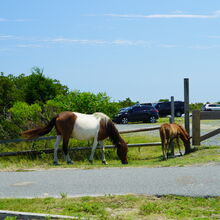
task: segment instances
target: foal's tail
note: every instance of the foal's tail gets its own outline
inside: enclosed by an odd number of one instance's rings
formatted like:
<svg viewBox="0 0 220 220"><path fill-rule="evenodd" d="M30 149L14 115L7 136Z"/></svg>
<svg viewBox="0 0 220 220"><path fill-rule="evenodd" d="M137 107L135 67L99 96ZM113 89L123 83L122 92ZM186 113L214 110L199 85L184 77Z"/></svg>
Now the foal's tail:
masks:
<svg viewBox="0 0 220 220"><path fill-rule="evenodd" d="M38 138L36 137L42 136L49 133L51 131L54 126L56 122L56 120L58 116L55 116L49 123L49 124L44 127L35 128L33 129L27 130L21 133L22 135L23 136L29 139Z"/></svg>
<svg viewBox="0 0 220 220"><path fill-rule="evenodd" d="M163 142L164 144L167 138L167 133L166 132L167 128L167 124L162 124L160 127L159 131L162 144Z"/></svg>

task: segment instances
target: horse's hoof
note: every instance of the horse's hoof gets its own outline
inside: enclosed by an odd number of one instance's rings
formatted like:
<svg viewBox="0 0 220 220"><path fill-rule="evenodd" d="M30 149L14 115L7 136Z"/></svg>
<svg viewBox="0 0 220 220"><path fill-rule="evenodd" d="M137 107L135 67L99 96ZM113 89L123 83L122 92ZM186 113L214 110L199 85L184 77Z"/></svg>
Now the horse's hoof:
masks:
<svg viewBox="0 0 220 220"><path fill-rule="evenodd" d="M53 165L57 166L60 165L56 160L55 162L54 160Z"/></svg>
<svg viewBox="0 0 220 220"><path fill-rule="evenodd" d="M102 161L102 164L107 165L109 164L105 161Z"/></svg>
<svg viewBox="0 0 220 220"><path fill-rule="evenodd" d="M73 164L73 161L67 161L68 166L69 165Z"/></svg>
<svg viewBox="0 0 220 220"><path fill-rule="evenodd" d="M93 160L89 160L89 163L92 164L93 164Z"/></svg>

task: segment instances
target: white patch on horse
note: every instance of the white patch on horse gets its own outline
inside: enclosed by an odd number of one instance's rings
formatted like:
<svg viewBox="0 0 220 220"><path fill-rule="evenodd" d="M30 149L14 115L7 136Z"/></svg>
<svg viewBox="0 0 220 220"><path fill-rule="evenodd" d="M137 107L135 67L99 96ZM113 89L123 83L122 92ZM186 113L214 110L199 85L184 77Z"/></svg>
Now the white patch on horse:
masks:
<svg viewBox="0 0 220 220"><path fill-rule="evenodd" d="M77 117L75 122L73 130L72 137L75 138L79 140L88 140L92 139L97 136L100 126L100 119L99 119L93 115L88 115L74 112L74 113Z"/></svg>

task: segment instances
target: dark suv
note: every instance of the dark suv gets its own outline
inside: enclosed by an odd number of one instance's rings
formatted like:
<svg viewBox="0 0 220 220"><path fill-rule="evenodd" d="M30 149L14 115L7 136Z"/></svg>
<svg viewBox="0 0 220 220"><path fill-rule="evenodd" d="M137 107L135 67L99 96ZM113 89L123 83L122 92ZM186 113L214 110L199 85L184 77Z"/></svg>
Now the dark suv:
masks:
<svg viewBox="0 0 220 220"><path fill-rule="evenodd" d="M171 115L171 102L158 102L160 103L156 103L154 106L159 112L159 116L163 117L164 116ZM181 116L184 112L184 102L180 101L174 101L174 113L176 117L181 117Z"/></svg>
<svg viewBox="0 0 220 220"><path fill-rule="evenodd" d="M129 122L140 122L138 121L146 122L155 123L159 117L158 110L153 107L154 106L138 104L136 105L121 109L117 116L116 115L113 119L114 122L119 123L126 124Z"/></svg>

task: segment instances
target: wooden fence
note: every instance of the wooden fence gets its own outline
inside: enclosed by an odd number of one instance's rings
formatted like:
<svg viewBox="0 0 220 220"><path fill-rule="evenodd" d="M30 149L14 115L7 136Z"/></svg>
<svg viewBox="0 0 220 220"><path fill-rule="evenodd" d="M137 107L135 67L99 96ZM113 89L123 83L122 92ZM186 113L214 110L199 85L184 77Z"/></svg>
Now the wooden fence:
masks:
<svg viewBox="0 0 220 220"><path fill-rule="evenodd" d="M195 145L200 145L202 141L203 141L216 135L220 133L220 128L217 129L210 132L206 134L201 136L201 130L200 121L203 120L219 120L220 118L220 111L204 111L194 110L192 116L192 144Z"/></svg>
<svg viewBox="0 0 220 220"><path fill-rule="evenodd" d="M5 156L12 156L30 154L35 153L33 154L42 153L53 153L53 149L45 149L40 151L34 150L23 151L13 152L2 152L0 153L0 157ZM0 144L16 143L23 142L37 141L44 140L49 140L54 139L57 137L55 136L50 136L48 137L42 137L35 139L20 139L4 140L0 140ZM124 134L138 132L143 132L155 130L159 130L160 127L158 126L156 127L147 128L141 129L129 130L125 131L121 131L120 134ZM161 142L155 142L153 143L146 143L132 144L128 144L128 147L142 147L157 146L161 145ZM69 148L70 151L89 150L92 148L90 147L72 147L74 148ZM108 149L110 148L114 148L114 146L112 145L107 145L104 147ZM99 149L102 147L98 146L97 149Z"/></svg>

